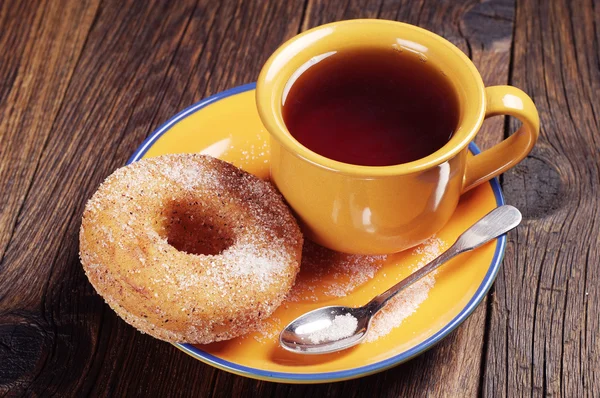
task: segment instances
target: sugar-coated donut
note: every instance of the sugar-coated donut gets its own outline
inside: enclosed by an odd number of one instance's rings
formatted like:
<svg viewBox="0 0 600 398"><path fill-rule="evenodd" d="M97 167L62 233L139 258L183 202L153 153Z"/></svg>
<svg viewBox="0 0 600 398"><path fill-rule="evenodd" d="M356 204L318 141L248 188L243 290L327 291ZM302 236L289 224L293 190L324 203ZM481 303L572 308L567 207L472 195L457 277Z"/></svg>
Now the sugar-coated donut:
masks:
<svg viewBox="0 0 600 398"><path fill-rule="evenodd" d="M91 284L113 309L127 322L141 331L166 341L203 344L232 338L251 331L277 308L291 288L299 269L303 239L296 221L280 195L271 184L245 172L226 162L200 154L177 154L145 159L119 169L106 179L86 205L80 232L80 258Z"/></svg>

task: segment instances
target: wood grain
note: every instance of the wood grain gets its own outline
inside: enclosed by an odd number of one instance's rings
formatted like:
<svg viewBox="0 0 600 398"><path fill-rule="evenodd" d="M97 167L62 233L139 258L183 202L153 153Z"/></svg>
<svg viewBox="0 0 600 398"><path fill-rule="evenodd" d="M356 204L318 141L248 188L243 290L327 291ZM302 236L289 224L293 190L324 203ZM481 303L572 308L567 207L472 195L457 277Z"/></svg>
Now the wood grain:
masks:
<svg viewBox="0 0 600 398"><path fill-rule="evenodd" d="M32 178L49 135L52 125L63 102L63 98L98 6L98 0L85 5L67 0L55 1L0 2L0 47L3 55L0 64L0 75L2 79L0 90L0 257L1 259L11 239L24 200L30 187ZM63 17L68 23L59 23Z"/></svg>
<svg viewBox="0 0 600 398"><path fill-rule="evenodd" d="M448 0L324 0L290 1L126 0L29 0L0 3L0 261L0 394L35 396L261 396L495 396L538 395L591 396L600 389L600 303L598 190L600 186L599 104L596 97L600 90L600 4L595 0L568 1L500 0L455 2ZM530 93L541 111L542 137L532 156L502 178L508 202L524 209L525 225L511 235L502 271L489 299L458 329L435 348L408 363L376 375L340 383L300 386L254 381L214 369L195 360L170 345L141 334L120 320L91 288L79 264L77 235L84 203L108 174L124 163L141 141L174 113L204 97L234 86L254 81L264 61L284 41L303 30L334 20L377 17L416 24L447 37L473 59L487 85L511 83ZM476 143L489 148L517 127L500 117L486 121Z"/></svg>
<svg viewBox="0 0 600 398"><path fill-rule="evenodd" d="M531 156L504 177L504 187L507 201L523 209L525 224L510 236L507 255L496 284L496 298L492 305L489 347L484 378L484 390L487 395L567 396L572 397L595 396L600 390L600 355L598 335L600 328L600 282L598 242L600 232L599 201L600 170L599 121L600 110L597 95L600 91L599 34L597 27L600 22L599 5L588 1L517 1L511 83L529 92L540 112L542 130L540 139Z"/></svg>

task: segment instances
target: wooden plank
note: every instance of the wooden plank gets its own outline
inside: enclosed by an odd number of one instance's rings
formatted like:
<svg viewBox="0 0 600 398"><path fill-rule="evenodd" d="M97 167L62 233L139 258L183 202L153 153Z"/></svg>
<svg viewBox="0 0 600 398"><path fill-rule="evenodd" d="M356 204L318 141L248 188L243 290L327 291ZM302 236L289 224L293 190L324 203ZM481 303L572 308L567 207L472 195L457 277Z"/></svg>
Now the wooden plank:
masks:
<svg viewBox="0 0 600 398"><path fill-rule="evenodd" d="M286 2L270 1L246 2L224 1L215 9L213 2L207 1L199 4L176 54L166 82L167 89L151 126L152 131L182 109L208 96L229 88L256 81L262 65L281 43L298 33L303 4L301 1Z"/></svg>
<svg viewBox="0 0 600 398"><path fill-rule="evenodd" d="M56 0L58 1L40 1L0 2L0 47L2 51L0 68L0 261L13 236L15 225L26 218L27 214L22 212L23 202L31 187L33 177L62 103L98 6L98 1L81 2ZM18 313L20 309L15 308L16 312L10 313L0 309L0 394L20 387L24 374L34 375L35 363L22 356L36 356L46 341L38 336L41 331L35 320L25 327L26 322ZM0 280L8 276L5 260L0 262ZM27 281L23 280L21 289L29 289ZM23 269L30 265L26 262L18 272L24 276ZM28 329L23 333L18 332L24 328Z"/></svg>
<svg viewBox="0 0 600 398"><path fill-rule="evenodd" d="M0 47L2 51L0 66L0 149L0 261L10 240L25 197L29 189L44 146L51 131L52 125L58 112L98 6L98 0L85 3L66 0L52 1L36 1L0 2Z"/></svg>
<svg viewBox="0 0 600 398"><path fill-rule="evenodd" d="M598 249L600 229L600 161L600 142L598 138L600 107L597 96L600 91L600 31L600 4L593 1L539 1L519 0L517 4L513 66L511 83L524 88L533 98L540 112L542 130L540 140L530 157L513 171L506 174L504 184L507 199L523 210L525 225L509 238L509 249L496 285L496 298L493 303L483 390L487 396L512 396L517 395L578 397L595 396L600 390L600 353L598 341L600 326L600 255Z"/></svg>

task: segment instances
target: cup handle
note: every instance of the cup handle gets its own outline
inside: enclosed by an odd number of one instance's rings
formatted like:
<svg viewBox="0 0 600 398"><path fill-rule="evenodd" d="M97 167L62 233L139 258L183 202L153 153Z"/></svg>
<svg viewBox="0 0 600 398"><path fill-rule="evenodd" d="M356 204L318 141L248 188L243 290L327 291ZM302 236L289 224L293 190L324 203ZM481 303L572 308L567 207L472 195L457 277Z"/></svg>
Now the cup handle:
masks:
<svg viewBox="0 0 600 398"><path fill-rule="evenodd" d="M487 101L485 118L498 115L509 115L517 118L523 123L518 131L498 144L478 155L468 158L462 188L463 193L490 179L510 169L526 157L533 147L539 135L539 118L537 110L530 97L520 89L510 86L492 86L485 88Z"/></svg>

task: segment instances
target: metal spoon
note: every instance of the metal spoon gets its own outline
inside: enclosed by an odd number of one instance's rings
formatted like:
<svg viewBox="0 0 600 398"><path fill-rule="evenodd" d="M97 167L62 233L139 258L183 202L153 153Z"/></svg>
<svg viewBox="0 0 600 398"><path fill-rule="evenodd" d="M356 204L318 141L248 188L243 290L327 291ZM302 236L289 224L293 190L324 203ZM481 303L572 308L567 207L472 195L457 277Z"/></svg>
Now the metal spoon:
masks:
<svg viewBox="0 0 600 398"><path fill-rule="evenodd" d="M406 288L460 253L472 250L506 233L516 227L522 219L521 213L514 206L504 205L493 210L464 232L450 248L435 259L372 300L364 306L356 308L341 306L328 306L311 311L299 317L290 323L280 334L280 345L285 349L296 353L309 354L322 354L334 352L348 348L357 344L365 338L372 318L388 301ZM356 327L352 330L354 321L356 321Z"/></svg>

